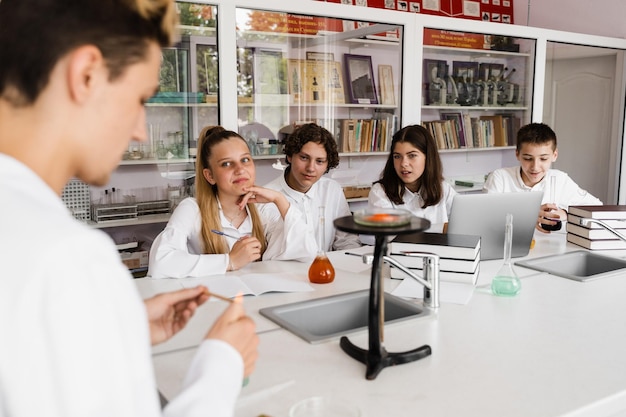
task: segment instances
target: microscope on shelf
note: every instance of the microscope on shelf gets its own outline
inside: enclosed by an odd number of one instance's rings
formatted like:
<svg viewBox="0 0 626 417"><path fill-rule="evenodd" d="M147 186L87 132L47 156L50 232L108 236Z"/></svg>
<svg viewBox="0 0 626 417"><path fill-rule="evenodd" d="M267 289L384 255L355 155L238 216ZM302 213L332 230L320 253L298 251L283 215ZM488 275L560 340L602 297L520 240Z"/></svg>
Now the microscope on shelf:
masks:
<svg viewBox="0 0 626 417"><path fill-rule="evenodd" d="M444 73L442 77L439 76L439 70L436 66L431 69L431 80L432 80L429 84L429 104L436 105L448 105L448 91L447 93L448 88L447 84L445 80L446 75Z"/></svg>
<svg viewBox="0 0 626 417"><path fill-rule="evenodd" d="M456 77L455 84L455 90L457 94L456 102L462 106L472 106L477 104L477 89L473 79L474 79L474 74L473 70L468 70L466 74Z"/></svg>
<svg viewBox="0 0 626 417"><path fill-rule="evenodd" d="M502 106L518 104L520 99L519 94L519 85L509 81L511 77L516 70L514 67L508 73L504 73L509 69L505 67L503 72L496 81L497 99L497 104Z"/></svg>

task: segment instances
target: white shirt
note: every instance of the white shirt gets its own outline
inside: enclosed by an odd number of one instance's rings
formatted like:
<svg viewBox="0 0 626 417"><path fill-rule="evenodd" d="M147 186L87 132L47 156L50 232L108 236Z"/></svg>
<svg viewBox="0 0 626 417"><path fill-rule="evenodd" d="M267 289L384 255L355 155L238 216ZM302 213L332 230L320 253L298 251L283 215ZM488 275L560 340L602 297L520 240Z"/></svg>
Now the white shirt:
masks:
<svg viewBox="0 0 626 417"><path fill-rule="evenodd" d="M307 233L308 239L317 242L320 220L320 207L324 206L324 239L323 250L327 251L348 249L362 246L357 235L337 230L334 226L333 221L338 218L352 215L341 186L337 181L323 176L305 193L292 189L287 183L283 173L264 187L281 192L286 196L291 206L296 207L301 215L301 220L307 227L303 229L303 233ZM260 210L264 212L277 211L275 205L265 204L260 206Z"/></svg>
<svg viewBox="0 0 626 417"><path fill-rule="evenodd" d="M201 233L201 214L196 198L186 198L176 207L165 228L154 241L151 247L149 259L149 275L154 278L177 278L207 276L226 273L229 263L229 254L204 254ZM267 247L262 260L287 260L310 261L315 257L316 251L315 241L307 243L303 234L299 232L302 228L299 224L299 212L290 206L284 221L277 209L278 215L269 217L261 212L260 214L265 232ZM252 234L252 221L249 214L239 228L235 228L220 210L221 227L214 227L232 236L241 237ZM236 240L228 237L224 237L231 249Z"/></svg>
<svg viewBox="0 0 626 417"><path fill-rule="evenodd" d="M88 227L73 218L59 197L27 167L10 157L0 154L0 191L3 201L0 208L0 327L3 336L0 345L0 416L22 417L147 416L161 415L151 357L150 337L145 307L127 269L122 263L113 242L105 233ZM187 376L181 394L172 399L163 413L167 416L211 415L231 416L242 383L243 361L235 349L220 340L202 342Z"/></svg>
<svg viewBox="0 0 626 417"><path fill-rule="evenodd" d="M422 208L424 202L419 192L415 193L406 188L403 197L404 204L395 204L391 202L385 193L383 186L379 183L374 184L371 189L368 196L368 208L391 208L409 210L414 216L425 218L431 222L431 227L426 231L433 232L442 232L444 225L448 220L454 197L457 193L448 182L442 181L442 199L435 205Z"/></svg>
<svg viewBox="0 0 626 417"><path fill-rule="evenodd" d="M511 167L496 169L490 174L484 184L483 189L488 192L520 192L543 191L542 204L551 203L555 203L560 209L567 210L570 205L602 205L601 201L585 190L581 189L565 172L551 168L541 181L531 187L525 185L521 176L521 169L519 166ZM550 195L551 191L550 180L551 176L556 178L555 195L555 201L551 201Z"/></svg>

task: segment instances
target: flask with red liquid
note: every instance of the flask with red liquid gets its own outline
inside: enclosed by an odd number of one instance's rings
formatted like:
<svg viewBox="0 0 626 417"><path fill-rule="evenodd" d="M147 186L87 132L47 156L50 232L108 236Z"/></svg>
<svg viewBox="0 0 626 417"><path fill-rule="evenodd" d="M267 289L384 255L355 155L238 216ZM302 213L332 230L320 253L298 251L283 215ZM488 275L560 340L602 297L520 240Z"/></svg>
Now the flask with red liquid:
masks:
<svg viewBox="0 0 626 417"><path fill-rule="evenodd" d="M328 258L324 249L325 245L325 227L324 206L319 207L319 218L317 238L318 250L316 257L310 266L308 273L310 282L320 284L329 283L333 282L335 275L334 267Z"/></svg>

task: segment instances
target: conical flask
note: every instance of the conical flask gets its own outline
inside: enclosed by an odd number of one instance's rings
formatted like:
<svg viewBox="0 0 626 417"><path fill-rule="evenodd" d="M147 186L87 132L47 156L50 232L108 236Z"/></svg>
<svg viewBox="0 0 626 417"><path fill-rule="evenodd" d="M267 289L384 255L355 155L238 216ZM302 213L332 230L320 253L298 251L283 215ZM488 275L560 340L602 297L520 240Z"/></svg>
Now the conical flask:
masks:
<svg viewBox="0 0 626 417"><path fill-rule="evenodd" d="M333 282L335 275L335 271L333 266L327 256L324 248L325 246L325 223L324 208L322 205L319 209L319 218L317 238L318 251L316 257L310 266L308 273L310 282L320 284L329 283Z"/></svg>
<svg viewBox="0 0 626 417"><path fill-rule="evenodd" d="M504 248L504 260L503 264L492 281L491 286L492 293L499 296L515 296L521 289L521 282L514 270L511 261L512 238L513 228L513 214L507 213L506 218Z"/></svg>

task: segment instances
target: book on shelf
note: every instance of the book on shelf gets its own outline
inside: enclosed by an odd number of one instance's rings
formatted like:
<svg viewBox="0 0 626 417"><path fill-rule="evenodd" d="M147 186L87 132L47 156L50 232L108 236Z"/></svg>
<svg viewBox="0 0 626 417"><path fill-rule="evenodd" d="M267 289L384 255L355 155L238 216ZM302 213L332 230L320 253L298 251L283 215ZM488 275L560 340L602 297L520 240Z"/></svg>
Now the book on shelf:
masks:
<svg viewBox="0 0 626 417"><path fill-rule="evenodd" d="M480 116L480 120L492 121L493 124L492 131L493 136L491 140L492 146L507 146L507 133L502 115L484 115Z"/></svg>
<svg viewBox="0 0 626 417"><path fill-rule="evenodd" d="M517 133L521 126L521 119L513 114L509 113L502 113L501 116L502 116L505 129L506 133L506 146L515 146L517 139Z"/></svg>
<svg viewBox="0 0 626 417"><path fill-rule="evenodd" d="M389 244L389 251L390 255L398 254L403 255L414 252L428 252L438 254L441 258L473 260L479 258L480 250L480 236L470 235L435 233L411 233L413 234L397 235Z"/></svg>
<svg viewBox="0 0 626 417"><path fill-rule="evenodd" d="M626 219L626 205L589 205L585 206L581 205L568 207L568 213L579 217L590 218L602 220L607 219L615 220L616 219Z"/></svg>
<svg viewBox="0 0 626 417"><path fill-rule="evenodd" d="M359 152L367 152L371 150L371 142L372 144L371 138L372 122L371 118L366 120L360 120L360 147Z"/></svg>
<svg viewBox="0 0 626 417"><path fill-rule="evenodd" d="M567 241L587 249L592 250L609 250L626 249L626 242L622 241L623 240L617 238L613 239L589 239L576 235L572 233L567 233Z"/></svg>
<svg viewBox="0 0 626 417"><path fill-rule="evenodd" d="M462 124L464 133L465 145L467 148L471 148L475 147L474 142L474 138L470 114L466 113L462 115Z"/></svg>
<svg viewBox="0 0 626 417"><path fill-rule="evenodd" d="M463 121L463 114L460 112L440 112L440 117L444 120L449 120L452 122L451 126L452 130L456 136L458 144L458 147L462 148L466 147L465 131Z"/></svg>
<svg viewBox="0 0 626 417"><path fill-rule="evenodd" d="M471 126L473 137L474 147L493 147L495 143L493 131L494 131L494 125L493 120L489 120L478 118L471 118Z"/></svg>
<svg viewBox="0 0 626 417"><path fill-rule="evenodd" d="M615 229L626 229L626 218L622 219L603 219L602 221L609 226ZM580 225L580 221L583 217L578 216L568 213L567 220L568 224L576 225ZM588 223L587 226L579 226L588 229L594 230L598 229L601 230L607 230L596 223Z"/></svg>
<svg viewBox="0 0 626 417"><path fill-rule="evenodd" d="M395 124L394 116L387 113L374 113L373 119L336 119L334 127L334 135L338 143L338 148L340 152L382 152L387 151L392 137ZM327 130L332 131L332 129Z"/></svg>
<svg viewBox="0 0 626 417"><path fill-rule="evenodd" d="M469 284L475 285L479 274L479 268L478 266L474 272L466 272L444 271L440 270L440 280L446 282L451 282ZM391 266L390 271L390 277L393 279L413 279L399 269ZM409 270L419 277L423 278L423 270L415 268L409 268Z"/></svg>
<svg viewBox="0 0 626 417"><path fill-rule="evenodd" d="M568 221L566 225L566 232L588 239L593 240L612 240L618 238L611 232L601 227L597 228L589 228L572 223ZM626 231L623 230L619 232L626 234ZM624 226L622 224L622 229Z"/></svg>
<svg viewBox="0 0 626 417"><path fill-rule="evenodd" d="M340 144L340 148L342 152L356 152L356 119L342 119L341 121L340 134L335 136L339 139Z"/></svg>
<svg viewBox="0 0 626 417"><path fill-rule="evenodd" d="M439 149L457 149L460 147L459 142L459 134L457 130L455 120L436 120L424 122L423 126L429 131L435 140Z"/></svg>

